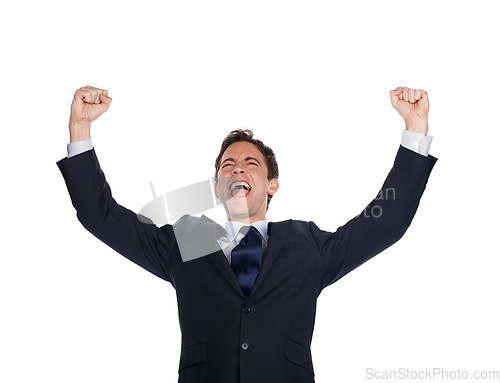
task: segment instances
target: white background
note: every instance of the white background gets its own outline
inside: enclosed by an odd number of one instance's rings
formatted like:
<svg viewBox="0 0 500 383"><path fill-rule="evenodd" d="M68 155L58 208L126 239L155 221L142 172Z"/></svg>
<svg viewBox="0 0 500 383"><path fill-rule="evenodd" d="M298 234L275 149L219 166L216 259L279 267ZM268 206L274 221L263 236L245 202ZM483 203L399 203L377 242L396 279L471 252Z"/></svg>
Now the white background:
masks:
<svg viewBox="0 0 500 383"><path fill-rule="evenodd" d="M130 262L92 236L79 223L56 162L66 155L70 106L75 90L88 84L108 90L113 101L109 111L93 124L91 135L100 162L117 202L136 212L151 200L150 181L158 194L213 176L215 158L224 137L233 129L247 127L275 151L280 165L280 187L271 204L267 219L277 221L290 218L315 221L321 229L333 231L359 213L375 196L392 166L405 123L390 104L389 91L401 85L428 91L430 101L429 132L434 138L430 153L438 158L413 223L401 241L322 292L319 298L312 351L317 383L369 381L365 370L445 368L452 370L500 369L498 216L499 77L498 38L500 30L494 1L357 1L343 2L321 1L139 1L28 1L3 4L0 19L2 49L0 97L2 135L1 164L3 213L0 268L0 382L176 382L181 341L175 292L171 285Z"/></svg>

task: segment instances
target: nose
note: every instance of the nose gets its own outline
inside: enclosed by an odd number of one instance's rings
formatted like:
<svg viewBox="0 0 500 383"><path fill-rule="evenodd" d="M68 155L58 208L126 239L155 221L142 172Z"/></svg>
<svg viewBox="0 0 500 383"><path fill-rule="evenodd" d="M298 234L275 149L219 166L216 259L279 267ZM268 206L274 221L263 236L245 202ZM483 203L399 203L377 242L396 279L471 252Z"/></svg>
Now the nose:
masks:
<svg viewBox="0 0 500 383"><path fill-rule="evenodd" d="M237 175L235 174L241 173L245 173L245 172L244 168L240 165L235 165L234 169L232 170L232 174Z"/></svg>

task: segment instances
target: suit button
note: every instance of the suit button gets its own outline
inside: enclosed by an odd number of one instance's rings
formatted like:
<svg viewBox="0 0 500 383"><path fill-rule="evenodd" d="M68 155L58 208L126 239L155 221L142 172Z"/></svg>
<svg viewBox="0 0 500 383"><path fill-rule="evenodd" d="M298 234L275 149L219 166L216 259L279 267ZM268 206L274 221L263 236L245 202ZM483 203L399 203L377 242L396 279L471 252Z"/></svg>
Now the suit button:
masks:
<svg viewBox="0 0 500 383"><path fill-rule="evenodd" d="M246 314L250 313L251 310L250 307L245 306L243 309L243 312Z"/></svg>
<svg viewBox="0 0 500 383"><path fill-rule="evenodd" d="M244 350L247 350L249 348L249 344L246 342L245 342L241 344L241 348Z"/></svg>

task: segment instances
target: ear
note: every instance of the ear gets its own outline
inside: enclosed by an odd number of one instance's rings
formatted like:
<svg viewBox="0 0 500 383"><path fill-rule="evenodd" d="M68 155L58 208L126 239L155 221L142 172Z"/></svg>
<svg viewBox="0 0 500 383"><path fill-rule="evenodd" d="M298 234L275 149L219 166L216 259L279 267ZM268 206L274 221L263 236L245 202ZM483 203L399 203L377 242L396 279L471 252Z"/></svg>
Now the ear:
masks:
<svg viewBox="0 0 500 383"><path fill-rule="evenodd" d="M274 179L269 180L269 182L267 190L268 194L272 195L278 190L279 186L279 184L277 178L272 178Z"/></svg>
<svg viewBox="0 0 500 383"><path fill-rule="evenodd" d="M218 189L218 184L217 180L214 180L214 191L217 198L219 198Z"/></svg>

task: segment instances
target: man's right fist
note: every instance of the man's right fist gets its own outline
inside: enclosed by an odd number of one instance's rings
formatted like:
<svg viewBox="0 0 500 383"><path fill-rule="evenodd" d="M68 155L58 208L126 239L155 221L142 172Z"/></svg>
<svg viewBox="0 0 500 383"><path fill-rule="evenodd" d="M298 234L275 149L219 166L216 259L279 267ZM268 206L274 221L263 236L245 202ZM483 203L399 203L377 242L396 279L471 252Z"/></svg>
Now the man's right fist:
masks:
<svg viewBox="0 0 500 383"><path fill-rule="evenodd" d="M107 96L108 90L96 88L88 85L77 90L76 90L71 107L70 125L85 126L90 127L90 123L94 121L107 111L112 101L111 97Z"/></svg>

